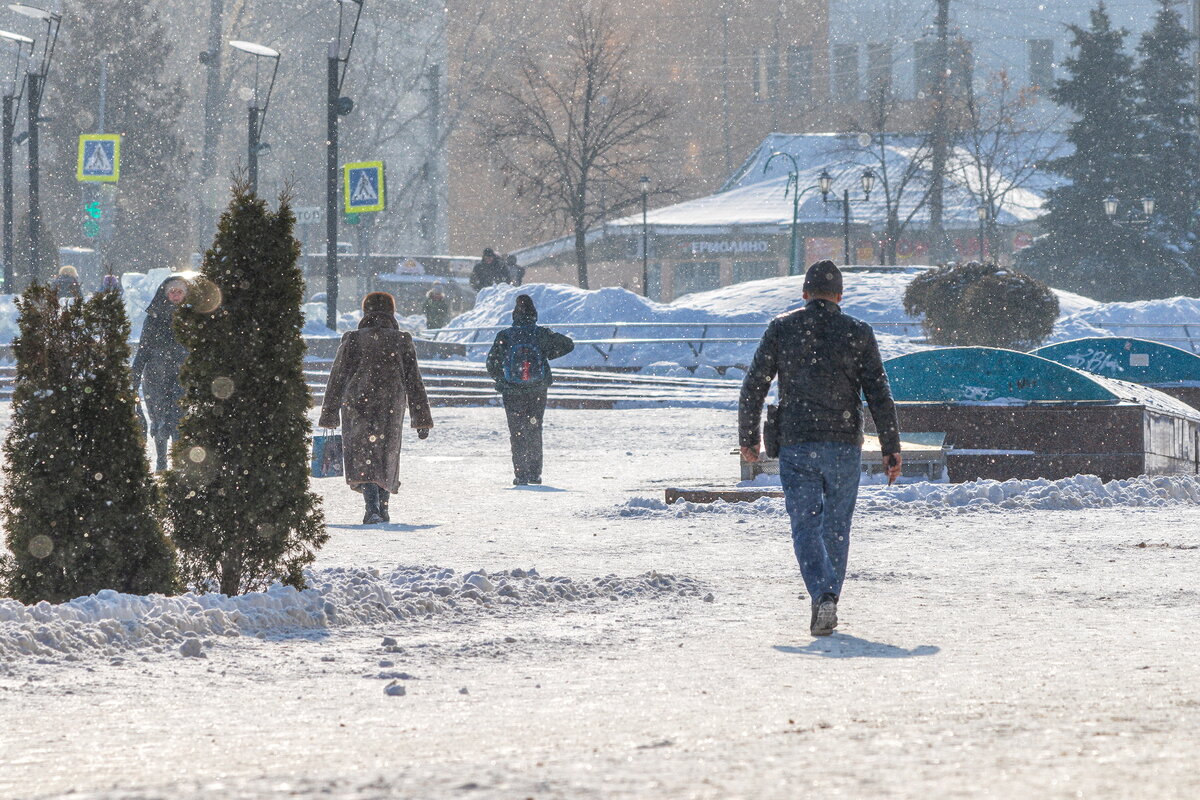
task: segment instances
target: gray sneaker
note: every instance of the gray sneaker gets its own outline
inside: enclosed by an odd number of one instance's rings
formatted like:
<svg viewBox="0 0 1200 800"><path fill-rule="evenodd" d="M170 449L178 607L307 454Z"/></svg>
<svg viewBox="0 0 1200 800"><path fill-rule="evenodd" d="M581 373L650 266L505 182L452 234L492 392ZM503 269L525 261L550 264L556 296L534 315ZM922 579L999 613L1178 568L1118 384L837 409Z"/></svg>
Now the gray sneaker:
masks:
<svg viewBox="0 0 1200 800"><path fill-rule="evenodd" d="M812 619L810 625L810 633L814 636L830 636L837 625L837 601L832 599L823 599L819 602L812 605Z"/></svg>

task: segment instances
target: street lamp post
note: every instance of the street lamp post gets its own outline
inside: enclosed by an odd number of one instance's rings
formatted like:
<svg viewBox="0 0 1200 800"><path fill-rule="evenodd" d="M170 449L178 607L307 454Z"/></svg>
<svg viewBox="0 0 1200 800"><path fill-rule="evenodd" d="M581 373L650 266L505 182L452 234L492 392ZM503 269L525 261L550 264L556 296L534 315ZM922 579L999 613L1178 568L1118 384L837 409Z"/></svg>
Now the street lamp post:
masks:
<svg viewBox="0 0 1200 800"><path fill-rule="evenodd" d="M0 120L0 158L3 175L2 192L3 210L3 281L5 293L15 293L13 208L14 198L13 151L15 104L19 96L18 81L21 69L22 51L27 44L32 55L34 43L32 38L0 30L0 39L15 45L16 54L13 75L10 81L6 84L2 101L2 116Z"/></svg>
<svg viewBox="0 0 1200 800"><path fill-rule="evenodd" d="M337 251L338 229L339 172L338 155L338 117L348 115L353 109L352 99L341 95L342 88L365 0L335 0L338 4L338 25L336 38L330 41L327 57L326 119L327 125L326 200L326 326L336 332L339 283ZM345 28L345 7L348 2L357 6L350 32L345 57L341 55L342 41Z"/></svg>
<svg viewBox="0 0 1200 800"><path fill-rule="evenodd" d="M270 146L261 143L261 135L279 65L280 54L277 50L252 42L235 40L229 42L230 47L254 56L255 62L254 94L248 105L248 151L247 156L248 178L252 192L257 196L258 190L258 155ZM272 60L273 66L270 80L264 97L260 99L260 82L261 62L264 58Z"/></svg>
<svg viewBox="0 0 1200 800"><path fill-rule="evenodd" d="M639 181L641 190L642 210L642 237L641 241L642 257L642 275L643 293L645 297L649 298L648 242L648 193L651 181L648 176L642 175Z"/></svg>
<svg viewBox="0 0 1200 800"><path fill-rule="evenodd" d="M15 2L7 7L14 12L44 22L47 27L40 63L36 71L31 64L27 72L28 98L28 141L29 195L29 235L30 281L37 281L40 277L40 232L41 226L40 195L39 128L41 103L61 22L61 15L40 8Z"/></svg>
<svg viewBox="0 0 1200 800"><path fill-rule="evenodd" d="M833 201L841 203L843 215L843 231L844 263L848 265L851 261L850 234L850 202L869 202L871 192L877 177L872 169L868 168L863 171L860 177L861 184L864 195L862 199L851 200L848 187L843 189L842 199ZM833 180L827 170L821 173L819 184L823 197L823 202L829 203L828 196L832 187Z"/></svg>
<svg viewBox="0 0 1200 800"><path fill-rule="evenodd" d="M798 211L801 198L810 191L818 190L827 195L832 180L826 171L822 172L817 184L799 190L799 166L794 157L789 153L782 151L774 151L764 165L764 175L772 162L776 157L785 157L791 162L792 170L788 175L788 179L785 189L785 198L790 190L793 196L791 227L791 238L788 274L792 276L800 274L800 260L798 234Z"/></svg>
<svg viewBox="0 0 1200 800"><path fill-rule="evenodd" d="M980 261L987 261L987 248L985 228L986 223L989 216L989 210L987 206L983 205L979 205L976 210L979 222L979 245Z"/></svg>

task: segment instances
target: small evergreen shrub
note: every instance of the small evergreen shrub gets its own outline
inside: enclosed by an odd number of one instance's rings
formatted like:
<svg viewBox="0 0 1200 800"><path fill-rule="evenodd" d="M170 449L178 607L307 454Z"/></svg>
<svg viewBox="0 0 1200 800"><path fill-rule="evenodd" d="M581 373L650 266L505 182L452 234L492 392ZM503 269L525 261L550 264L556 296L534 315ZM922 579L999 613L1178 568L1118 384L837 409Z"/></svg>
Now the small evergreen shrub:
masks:
<svg viewBox="0 0 1200 800"><path fill-rule="evenodd" d="M165 474L166 513L172 535L179 548L184 577L195 589L232 595L265 589L276 580L302 589L303 571L328 538L318 498L309 491L308 420L310 397L303 375L303 279L298 265L299 245L293 236L294 216L285 198L274 213L244 185L235 188L232 202L222 217L213 247L206 254L201 275L175 319L176 334L189 353L182 369L184 415L172 453L172 468Z"/></svg>
<svg viewBox="0 0 1200 800"><path fill-rule="evenodd" d="M912 316L921 316L929 341L934 344L952 346L987 346L1027 350L1040 344L1051 331L1059 313L1058 299L1047 285L1027 275L991 264L970 262L962 265L949 265L921 274L909 284L904 297L905 311Z"/></svg>
<svg viewBox="0 0 1200 800"><path fill-rule="evenodd" d="M171 593L178 589L174 550L157 519L157 493L146 458L144 436L136 417L136 400L129 368L129 323L117 292L102 292L85 301L77 297L62 304L53 289L33 284L17 302L19 334L13 345L18 367L11 424L4 446L6 461L2 511L10 554L0 569L0 589L24 603L60 602L106 589L136 594Z"/></svg>

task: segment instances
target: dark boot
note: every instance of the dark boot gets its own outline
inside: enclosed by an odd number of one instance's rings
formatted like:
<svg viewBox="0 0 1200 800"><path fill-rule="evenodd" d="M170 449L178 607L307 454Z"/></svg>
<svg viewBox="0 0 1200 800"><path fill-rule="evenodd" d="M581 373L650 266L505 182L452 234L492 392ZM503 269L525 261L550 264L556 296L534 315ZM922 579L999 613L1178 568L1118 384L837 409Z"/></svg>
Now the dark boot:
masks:
<svg viewBox="0 0 1200 800"><path fill-rule="evenodd" d="M376 484L370 483L362 485L362 492L364 499L366 508L363 522L364 525L376 524L383 522L383 518L380 513L379 506L380 501L379 497L381 490Z"/></svg>
<svg viewBox="0 0 1200 800"><path fill-rule="evenodd" d="M386 523L390 523L390 519L388 509L388 505L389 493L385 490L379 489L378 496L379 494L378 510L383 522Z"/></svg>

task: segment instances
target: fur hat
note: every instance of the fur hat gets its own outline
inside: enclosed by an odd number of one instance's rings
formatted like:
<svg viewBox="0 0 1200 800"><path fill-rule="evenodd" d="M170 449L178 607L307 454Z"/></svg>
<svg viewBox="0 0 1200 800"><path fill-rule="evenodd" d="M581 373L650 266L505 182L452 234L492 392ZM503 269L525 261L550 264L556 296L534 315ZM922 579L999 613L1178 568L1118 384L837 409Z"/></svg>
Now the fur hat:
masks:
<svg viewBox="0 0 1200 800"><path fill-rule="evenodd" d="M391 294L384 292L371 292L365 296L362 302L362 310L364 315L381 314L394 315L395 311L395 301Z"/></svg>
<svg viewBox="0 0 1200 800"><path fill-rule="evenodd" d="M73 265L64 265L58 270L58 276L69 277L73 279L78 279L78 271Z"/></svg>

